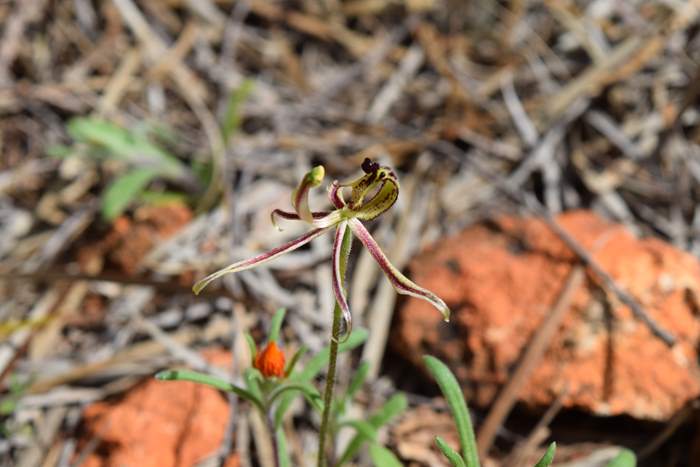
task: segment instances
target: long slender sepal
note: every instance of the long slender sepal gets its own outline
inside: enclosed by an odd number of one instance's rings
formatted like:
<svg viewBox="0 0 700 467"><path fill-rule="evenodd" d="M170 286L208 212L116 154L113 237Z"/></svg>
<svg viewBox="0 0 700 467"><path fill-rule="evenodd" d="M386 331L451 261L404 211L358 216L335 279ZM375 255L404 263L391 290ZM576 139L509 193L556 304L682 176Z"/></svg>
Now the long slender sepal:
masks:
<svg viewBox="0 0 700 467"><path fill-rule="evenodd" d="M445 302L432 292L419 286L406 277L396 268L392 265L375 240L361 222L356 219L350 219L348 222L352 231L368 250L394 287L398 293L413 296L427 301L441 312L445 321L449 321L450 311Z"/></svg>
<svg viewBox="0 0 700 467"><path fill-rule="evenodd" d="M342 214L338 211L327 212L327 211L320 212L311 212L313 220L309 223L317 228L323 228L332 226L338 223L342 218ZM278 225L277 219L280 218L287 220L302 220L298 214L278 209L274 209L271 214L271 223L280 231L284 230Z"/></svg>
<svg viewBox="0 0 700 467"><path fill-rule="evenodd" d="M344 238L347 230L347 221L340 222L336 229L332 252L332 286L336 301L341 310L345 324L345 336L349 335L352 328L352 318L349 306L347 300L344 287L344 263L347 260L342 257L348 254L343 251Z"/></svg>
<svg viewBox="0 0 700 467"><path fill-rule="evenodd" d="M325 175L325 171L323 166L317 165L304 175L299 185L292 194L291 202L294 209L301 219L310 223L313 221L313 216L309 207L308 198L310 189L319 185L322 181Z"/></svg>
<svg viewBox="0 0 700 467"><path fill-rule="evenodd" d="M238 272L257 266L272 260L283 254L290 252L306 244L315 238L327 232L331 227L317 228L312 230L297 238L271 250L248 259L236 262L198 281L193 287L193 293L198 294L210 283L214 280L221 277L226 274Z"/></svg>

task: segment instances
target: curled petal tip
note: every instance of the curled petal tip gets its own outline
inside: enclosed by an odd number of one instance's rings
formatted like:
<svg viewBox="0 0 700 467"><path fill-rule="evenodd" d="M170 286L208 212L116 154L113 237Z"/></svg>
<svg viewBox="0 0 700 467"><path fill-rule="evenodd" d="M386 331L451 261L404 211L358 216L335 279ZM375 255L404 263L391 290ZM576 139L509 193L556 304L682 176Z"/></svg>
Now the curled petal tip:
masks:
<svg viewBox="0 0 700 467"><path fill-rule="evenodd" d="M313 221L313 216L308 204L308 198L310 189L319 185L322 181L325 175L325 170L322 165L318 165L305 174L298 186L293 192L291 201L295 211L298 214L299 218L309 223Z"/></svg>
<svg viewBox="0 0 700 467"><path fill-rule="evenodd" d="M350 219L348 223L353 232L367 249L392 284L396 291L400 294L408 295L425 300L435 307L441 313L444 320L448 322L450 314L450 310L442 299L432 292L416 284L401 273L397 268L393 266L374 239L361 222L356 219Z"/></svg>

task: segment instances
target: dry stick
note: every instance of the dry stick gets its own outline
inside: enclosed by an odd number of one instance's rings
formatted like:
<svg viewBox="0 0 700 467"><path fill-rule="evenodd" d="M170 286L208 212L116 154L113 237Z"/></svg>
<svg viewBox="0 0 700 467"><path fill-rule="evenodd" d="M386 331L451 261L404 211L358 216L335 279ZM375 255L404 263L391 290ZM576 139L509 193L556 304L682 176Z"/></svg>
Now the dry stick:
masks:
<svg viewBox="0 0 700 467"><path fill-rule="evenodd" d="M525 460L529 458L536 449L539 444L546 439L549 434L547 428L554 418L562 408L564 398L567 394L567 388L564 388L558 395L553 404L549 406L545 413L538 422L536 426L532 429L526 440L508 457L507 465L511 465L510 459L512 459L512 465L523 465Z"/></svg>
<svg viewBox="0 0 700 467"><path fill-rule="evenodd" d="M676 342L676 338L656 323L635 299L622 288L593 258L586 249L565 230L557 221L552 214L531 195L526 195L526 203L539 215L543 218L553 232L557 234L560 238L603 283L604 287L613 292L622 303L628 306L636 318L643 322L651 331L652 333L670 347L674 346Z"/></svg>
<svg viewBox="0 0 700 467"><path fill-rule="evenodd" d="M524 195L525 207L532 213L542 217L550 228L580 259L603 282L603 286L614 293L621 302L629 307L635 317L641 321L649 328L653 335L660 339L671 348L676 342L675 337L665 330L652 319L640 304L617 283L594 259L585 248L562 227L547 208L540 203L535 197L527 193L520 193L503 183L495 182L497 188L517 203L521 205ZM473 166L483 175L492 180L496 180L495 176L475 162Z"/></svg>
<svg viewBox="0 0 700 467"><path fill-rule="evenodd" d="M477 437L477 441L480 457L484 457L493 443L498 429L502 424L515 403L520 390L543 356L553 336L569 308L575 292L579 289L585 276L585 269L578 264L572 270L568 277L563 289L551 311L545 318L533 336L525 352L521 361L513 374L498 396L479 431Z"/></svg>

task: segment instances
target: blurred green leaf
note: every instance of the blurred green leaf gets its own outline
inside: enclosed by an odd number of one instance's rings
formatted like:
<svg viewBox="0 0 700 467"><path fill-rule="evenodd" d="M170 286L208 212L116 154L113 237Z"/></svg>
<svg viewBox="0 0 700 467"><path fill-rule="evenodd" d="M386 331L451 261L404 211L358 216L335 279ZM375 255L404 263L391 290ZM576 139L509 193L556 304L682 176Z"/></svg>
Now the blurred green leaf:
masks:
<svg viewBox="0 0 700 467"><path fill-rule="evenodd" d="M244 335L247 345L248 345L251 358L251 366L254 366L255 358L257 354L257 347L253 338L250 334L246 332Z"/></svg>
<svg viewBox="0 0 700 467"><path fill-rule="evenodd" d="M306 353L308 349L302 345L294 354L292 358L287 365L287 367L285 370L285 377L289 378L289 376L294 370L300 358Z"/></svg>
<svg viewBox="0 0 700 467"><path fill-rule="evenodd" d="M549 446L542 458L538 461L535 467L549 467L553 461L555 455L556 447L556 443L552 442Z"/></svg>
<svg viewBox="0 0 700 467"><path fill-rule="evenodd" d="M370 457L375 467L403 467L403 465L398 459L391 451L384 447L375 443L369 446L369 451Z"/></svg>
<svg viewBox="0 0 700 467"><path fill-rule="evenodd" d="M139 201L146 204L156 205L160 205L178 202L179 203L186 204L189 198L185 194L177 192L169 191L160 192L156 191L151 191L146 189L141 192L138 198Z"/></svg>
<svg viewBox="0 0 700 467"><path fill-rule="evenodd" d="M279 467L291 467L291 461L288 450L286 436L284 431L282 427L276 428L276 441L277 445L278 461Z"/></svg>
<svg viewBox="0 0 700 467"><path fill-rule="evenodd" d="M606 467L636 467L637 463L636 455L631 450L623 448L611 461L609 461Z"/></svg>
<svg viewBox="0 0 700 467"><path fill-rule="evenodd" d="M76 141L103 148L108 151L107 157L126 161L135 166L144 167L158 172L160 176L175 178L183 176L186 172L186 168L178 159L150 141L144 134L124 129L112 123L92 117L72 118L67 125L68 134Z"/></svg>
<svg viewBox="0 0 700 467"><path fill-rule="evenodd" d="M156 379L164 381L189 381L209 386L222 391L231 392L243 398L256 405L260 410L264 411L262 403L258 397L244 388L239 387L221 379L213 376L197 372L186 370L164 370L155 375Z"/></svg>
<svg viewBox="0 0 700 467"><path fill-rule="evenodd" d="M286 312L286 308L279 308L275 313L271 321L270 328L268 334L268 342L278 342L281 328Z"/></svg>
<svg viewBox="0 0 700 467"><path fill-rule="evenodd" d="M349 384L346 393L346 399L352 399L359 389L361 388L365 381L369 370L369 362L362 362L358 367Z"/></svg>
<svg viewBox="0 0 700 467"><path fill-rule="evenodd" d="M123 175L112 181L104 191L102 195L102 214L105 219L110 221L113 220L125 211L129 204L137 198L151 181L159 175L155 170L138 168L131 171Z"/></svg>
<svg viewBox="0 0 700 467"><path fill-rule="evenodd" d="M72 148L68 146L57 144L49 146L46 150L46 154L50 157L55 158L64 158L69 157L75 153Z"/></svg>
<svg viewBox="0 0 700 467"><path fill-rule="evenodd" d="M222 136L225 145L228 145L231 137L239 128L241 119L241 109L242 105L251 93L253 89L254 82L247 78L241 85L230 94L223 120L221 127Z"/></svg>
<svg viewBox="0 0 700 467"><path fill-rule="evenodd" d="M278 398L284 394L290 392L301 392L312 404L314 406L318 408L320 406L321 396L317 389L309 383L291 382L286 382L279 385L269 393L268 400L271 405L277 398Z"/></svg>
<svg viewBox="0 0 700 467"><path fill-rule="evenodd" d="M375 441L377 437L377 429L370 423L365 421L359 420L349 420L351 421L346 421L339 424L339 427L351 427L357 431L357 437L362 441ZM338 464L342 465L342 459Z"/></svg>
<svg viewBox="0 0 700 467"><path fill-rule="evenodd" d="M460 440L462 451L462 456L468 467L476 467L480 466L473 428L469 412L460 386L456 378L446 365L436 358L426 354L423 359L428 369L438 384L442 393L447 401L455 421Z"/></svg>
<svg viewBox="0 0 700 467"><path fill-rule="evenodd" d="M444 441L441 437L438 436L434 439L438 447L443 454L449 461L452 467L466 467L465 463L461 456Z"/></svg>
<svg viewBox="0 0 700 467"><path fill-rule="evenodd" d="M406 396L400 393L391 397L384 405L368 418L367 423L375 430L377 430L391 421L391 419L401 414L406 408L408 404ZM339 458L338 465L341 465L351 460L359 451L366 439L362 434L358 433L351 440L342 454Z"/></svg>

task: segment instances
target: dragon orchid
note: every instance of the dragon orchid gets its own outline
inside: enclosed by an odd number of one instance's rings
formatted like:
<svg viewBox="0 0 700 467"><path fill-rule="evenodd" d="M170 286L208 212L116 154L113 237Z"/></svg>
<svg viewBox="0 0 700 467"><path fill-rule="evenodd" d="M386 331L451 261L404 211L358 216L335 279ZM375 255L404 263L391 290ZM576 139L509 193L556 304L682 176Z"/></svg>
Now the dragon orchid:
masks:
<svg viewBox="0 0 700 467"><path fill-rule="evenodd" d="M366 158L362 164L363 175L357 179L348 183L333 182L328 189L329 199L335 210L322 212L312 212L309 207L308 199L310 190L321 183L325 175L324 167L319 165L315 167L306 174L292 194L291 203L295 212L289 212L276 209L271 214L273 224L277 227L277 218L305 221L314 228L297 238L271 250L248 259L236 262L198 281L192 289L197 294L212 281L226 274L242 271L262 264L300 247L335 228L335 234L332 252L332 286L337 303L341 310L347 329L351 328L351 315L345 292L342 262L344 261L342 244L348 228L362 242L399 294L409 295L426 300L441 312L446 322L449 318L450 310L442 299L430 291L419 286L410 280L394 267L361 221L371 221L392 207L399 195L399 182L394 172L388 167L380 165ZM349 190L349 201L345 201L343 190Z"/></svg>

